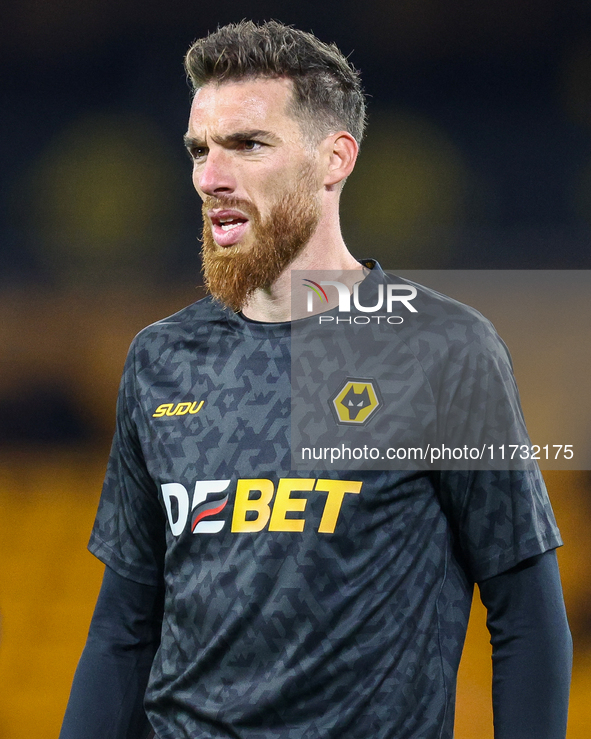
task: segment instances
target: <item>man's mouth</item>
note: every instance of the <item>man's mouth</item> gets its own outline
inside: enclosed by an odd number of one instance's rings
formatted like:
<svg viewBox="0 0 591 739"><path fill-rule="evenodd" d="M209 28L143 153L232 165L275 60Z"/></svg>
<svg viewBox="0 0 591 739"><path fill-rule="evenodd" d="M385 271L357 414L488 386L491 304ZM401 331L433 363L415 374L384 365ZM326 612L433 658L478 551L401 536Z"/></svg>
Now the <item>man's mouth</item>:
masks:
<svg viewBox="0 0 591 739"><path fill-rule="evenodd" d="M242 212L231 210L213 210L208 213L212 226L212 231L215 242L220 246L225 247L234 245L242 239L249 225L249 219Z"/></svg>

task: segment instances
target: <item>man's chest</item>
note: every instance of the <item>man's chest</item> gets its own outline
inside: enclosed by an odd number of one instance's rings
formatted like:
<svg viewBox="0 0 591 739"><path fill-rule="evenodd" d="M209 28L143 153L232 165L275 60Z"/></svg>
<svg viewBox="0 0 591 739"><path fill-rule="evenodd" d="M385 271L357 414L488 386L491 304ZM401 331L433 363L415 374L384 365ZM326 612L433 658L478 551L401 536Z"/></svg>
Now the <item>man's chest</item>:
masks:
<svg viewBox="0 0 591 739"><path fill-rule="evenodd" d="M186 343L164 352L158 360L138 374L139 411L136 418L142 450L150 473L155 481L172 480L194 475L202 479L220 479L240 473L244 476L254 476L261 467L280 469L288 468L291 391L290 382L290 355L285 342L254 341L233 345L229 342L203 346Z"/></svg>

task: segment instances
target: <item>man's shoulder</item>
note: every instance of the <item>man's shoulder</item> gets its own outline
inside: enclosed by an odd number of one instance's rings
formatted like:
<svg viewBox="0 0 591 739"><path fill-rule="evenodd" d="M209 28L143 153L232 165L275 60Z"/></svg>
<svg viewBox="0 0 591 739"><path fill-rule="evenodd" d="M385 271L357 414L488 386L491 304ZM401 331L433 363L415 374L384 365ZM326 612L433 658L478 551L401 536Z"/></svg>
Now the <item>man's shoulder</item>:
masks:
<svg viewBox="0 0 591 739"><path fill-rule="evenodd" d="M382 272L384 280L389 284L407 286L416 290L416 296L412 301L417 313L422 313L431 318L438 317L457 320L468 323L484 324L491 327L491 322L477 310L473 307L423 284L392 272Z"/></svg>
<svg viewBox="0 0 591 739"><path fill-rule="evenodd" d="M493 323L475 308L425 285L391 272L382 272L384 281L391 286L405 286L413 291L412 305L415 312L404 312L404 329L402 333L428 340L444 340L448 346L455 343L462 344L469 342L479 342L500 341Z"/></svg>
<svg viewBox="0 0 591 739"><path fill-rule="evenodd" d="M397 291L410 297L407 304L412 305L412 310L406 308L403 304L393 309L398 316L399 322L393 329L392 333L421 364L425 372L441 372L445 366L457 367L466 364L487 366L493 363L512 364L507 347L498 334L492 322L475 308L406 276L378 269L373 279L389 286L384 291Z"/></svg>
<svg viewBox="0 0 591 739"><path fill-rule="evenodd" d="M132 350L139 351L147 349L151 351L161 351L168 345L177 343L181 341L204 341L208 340L224 327L228 325L229 318L226 310L221 307L211 296L207 296L174 313L147 326L138 333L133 340L131 346Z"/></svg>

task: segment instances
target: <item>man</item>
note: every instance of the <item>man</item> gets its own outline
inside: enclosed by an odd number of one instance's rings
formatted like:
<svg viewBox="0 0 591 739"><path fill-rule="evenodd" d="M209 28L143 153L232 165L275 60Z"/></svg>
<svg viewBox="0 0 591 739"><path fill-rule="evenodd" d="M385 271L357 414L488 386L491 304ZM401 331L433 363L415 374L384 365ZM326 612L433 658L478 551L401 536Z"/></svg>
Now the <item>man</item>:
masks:
<svg viewBox="0 0 591 739"><path fill-rule="evenodd" d="M451 739L455 683L474 581L479 584L493 641L495 736L499 739L558 739L565 735L571 649L554 549L561 544L538 469L494 471L366 470L301 474L292 472L290 453L290 350L291 274L294 270L336 270L347 285L389 284L378 264L357 262L347 250L339 229L338 208L341 187L353 169L365 123L365 107L358 75L336 48L279 23L243 23L224 27L193 44L185 62L195 90L185 143L193 163L193 183L204 204L203 263L210 297L140 332L130 349L119 396L116 434L90 548L107 566L88 639L74 681L60 739L128 739L147 736L152 726L158 739L234 738L247 739ZM508 360L490 325L471 310L422 288L418 298L426 316L435 304L468 329L433 343L423 329L418 337L427 354L412 350L412 335L395 355L408 361L415 395L438 385L453 405L458 380L447 376L450 355L476 362L485 381L499 369L511 422L521 423ZM418 414L446 424L453 415L435 400ZM477 397L488 384L482 380L466 396Z"/></svg>

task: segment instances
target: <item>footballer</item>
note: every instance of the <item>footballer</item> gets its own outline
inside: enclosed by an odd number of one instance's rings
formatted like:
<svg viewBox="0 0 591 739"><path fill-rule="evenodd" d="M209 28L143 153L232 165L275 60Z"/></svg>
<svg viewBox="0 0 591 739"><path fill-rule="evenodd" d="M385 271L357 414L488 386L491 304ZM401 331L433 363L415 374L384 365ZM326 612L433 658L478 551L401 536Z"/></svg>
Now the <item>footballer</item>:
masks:
<svg viewBox="0 0 591 739"><path fill-rule="evenodd" d="M347 276L348 285L383 287L393 281L373 259L358 261L347 249L338 223L341 186L353 171L367 118L359 74L336 47L279 22L243 22L222 27L191 45L185 62L194 90L185 145L192 161L193 183L203 205L203 265L208 297L141 331L130 347L119 392L115 436L89 549L107 566L86 644L76 672L59 739L422 739L452 739L456 677L475 583L486 606L493 650L492 696L496 739L565 739L572 650L555 553L561 542L539 469L365 469L293 471L290 449L292 319L292 271L329 270ZM348 423L348 432L373 434L387 418L416 418L405 430L426 438L462 424L474 429L499 418L488 399L492 388L501 395L504 424L521 429L522 417L507 351L489 323L473 310L417 285L417 319L400 326L387 324L366 385L353 382L336 362L326 376L353 408L346 417L321 408L328 435ZM368 415L378 389L381 408Z"/></svg>

